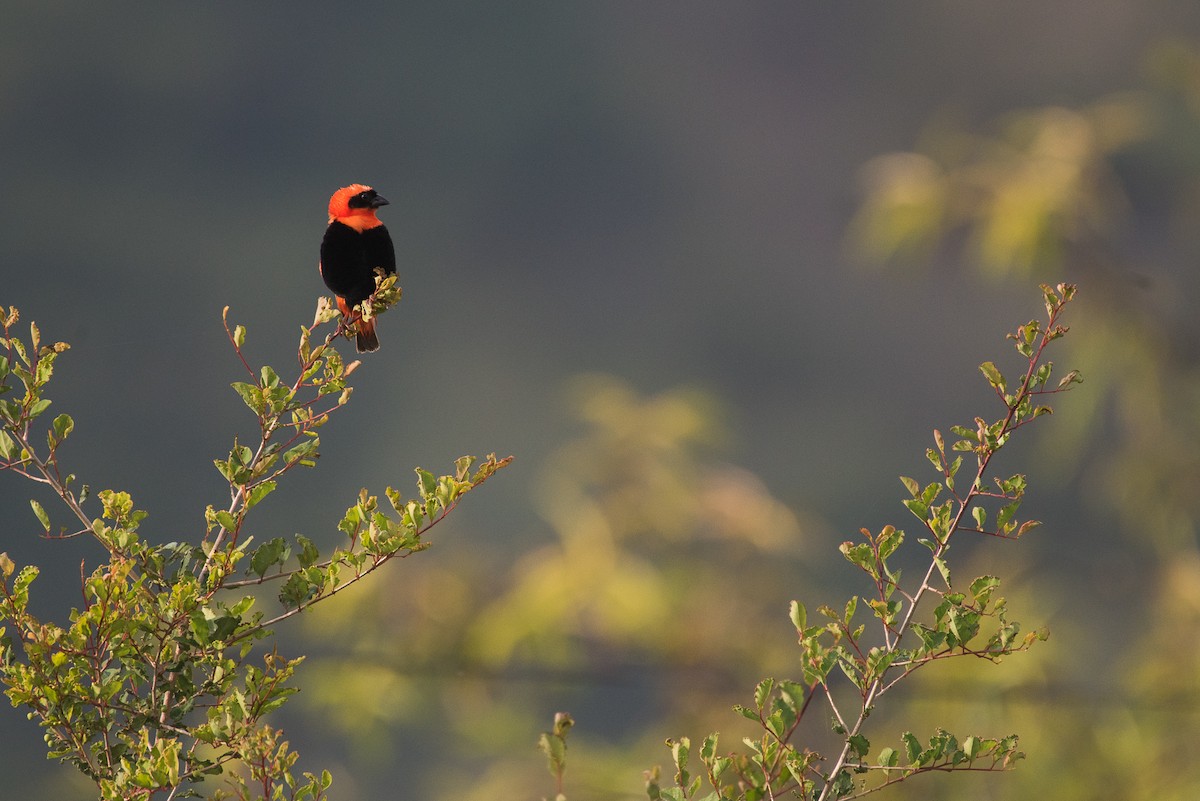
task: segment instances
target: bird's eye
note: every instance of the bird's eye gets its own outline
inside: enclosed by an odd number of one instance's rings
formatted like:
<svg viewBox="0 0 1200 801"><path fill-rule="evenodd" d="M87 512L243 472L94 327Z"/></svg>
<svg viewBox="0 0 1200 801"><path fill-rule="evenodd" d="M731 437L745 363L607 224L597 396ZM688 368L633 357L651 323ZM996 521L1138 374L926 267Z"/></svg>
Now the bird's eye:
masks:
<svg viewBox="0 0 1200 801"><path fill-rule="evenodd" d="M369 208L372 200L378 195L374 190L366 190L356 195L349 201L348 206L351 208Z"/></svg>

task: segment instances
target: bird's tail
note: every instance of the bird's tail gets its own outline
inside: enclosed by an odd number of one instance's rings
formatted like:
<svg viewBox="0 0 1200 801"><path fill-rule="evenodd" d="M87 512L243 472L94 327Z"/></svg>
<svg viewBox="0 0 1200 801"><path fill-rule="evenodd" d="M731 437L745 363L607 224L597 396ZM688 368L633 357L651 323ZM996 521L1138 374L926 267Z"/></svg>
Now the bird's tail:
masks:
<svg viewBox="0 0 1200 801"><path fill-rule="evenodd" d="M357 327L356 348L358 353L373 352L379 349L380 343L376 333L376 320L373 318L369 320L364 320L360 319L357 323Z"/></svg>
<svg viewBox="0 0 1200 801"><path fill-rule="evenodd" d="M356 335L356 349L358 353L373 352L379 349L380 345L375 328L376 319L363 320L357 308L352 309L344 298L340 296L335 296L339 310L346 325L355 325Z"/></svg>

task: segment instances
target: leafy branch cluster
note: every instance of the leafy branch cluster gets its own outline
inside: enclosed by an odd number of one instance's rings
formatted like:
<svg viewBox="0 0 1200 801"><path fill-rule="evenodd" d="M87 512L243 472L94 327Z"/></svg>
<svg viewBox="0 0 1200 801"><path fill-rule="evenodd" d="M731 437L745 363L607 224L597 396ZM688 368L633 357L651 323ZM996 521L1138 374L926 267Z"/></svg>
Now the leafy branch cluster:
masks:
<svg viewBox="0 0 1200 801"><path fill-rule="evenodd" d="M287 383L269 365L254 370L244 356L245 327L226 324L226 334L251 379L232 386L257 418L258 435L250 445L235 441L227 457L214 462L229 486L229 503L206 509L204 533L197 543L149 544L138 531L147 513L136 509L128 493L106 489L95 496L59 465L59 448L75 427L70 415L61 414L44 424L50 401L44 394L65 344L43 345L36 324L31 324L28 344L15 332L19 311L0 309L0 467L51 489L75 520L56 529L48 512L36 499L30 504L47 537L65 539L87 534L102 547L106 558L89 574L81 562L82 604L64 625L41 620L30 611L30 589L39 572L36 566L17 567L6 553L0 556L0 673L13 706L24 706L43 728L49 756L72 763L97 784L103 801L196 797L205 777L224 776L229 789L213 796L276 801L326 798L330 774L292 776L297 754L264 717L297 690L288 684L299 661L253 647L272 634L271 626L347 588L394 558L404 558L429 546L422 537L475 488L512 459L462 457L448 476L417 469L417 496L408 500L389 486L383 503L364 489L337 526L347 540L325 555L302 534L290 542L278 536L255 545L248 514L275 490L281 477L298 467L312 467L319 453L318 429L351 398L350 377L360 363L346 364L331 343L348 329L347 321L315 343L313 333L337 314L323 298L312 325L301 328L297 378ZM274 582L279 609L268 618L249 589ZM381 285L373 313L399 298L399 288Z"/></svg>
<svg viewBox="0 0 1200 801"><path fill-rule="evenodd" d="M703 772L690 771L691 743L687 738L668 741L675 767L674 781L665 787L658 767L647 773L647 793L652 801L713 801L773 799L788 794L815 801L858 797L929 771L1006 770L1023 757L1016 736L960 738L939 728L925 743L907 731L896 745L874 750L866 734L866 721L882 697L916 670L935 661L958 657L973 657L996 662L1049 636L1044 630L1021 634L1019 624L1008 619L997 576L979 576L964 585L952 583L947 554L957 534L966 533L1016 540L1038 524L1016 518L1027 486L1024 475L989 478L991 461L1015 431L1051 411L1045 399L1082 381L1075 370L1052 384L1052 363L1043 359L1046 347L1067 332L1058 320L1075 293L1074 285L1043 286L1046 321L1031 321L1008 335L1026 364L1022 376L1011 384L991 361L980 368L1005 410L994 422L977 417L971 426L953 426L951 446L937 430L927 456L938 478L923 486L913 478L901 478L911 497L903 503L922 525L917 542L929 552L917 582L905 584L894 558L907 535L890 524L876 534L864 529L862 541L842 543L841 554L870 578L871 593L852 597L840 610L824 605L817 610L826 622L811 622L804 604L793 602L789 613L799 639L802 681L762 680L755 689L753 705L735 709L763 730L758 739L745 738L746 752L721 755L716 733L704 738L698 751ZM842 745L832 760L793 742L815 699L831 713L831 729ZM861 603L873 619L869 638L866 624L854 622ZM962 475L963 459L972 457L974 470ZM852 686L834 686L839 675ZM711 792L699 795L706 782Z"/></svg>

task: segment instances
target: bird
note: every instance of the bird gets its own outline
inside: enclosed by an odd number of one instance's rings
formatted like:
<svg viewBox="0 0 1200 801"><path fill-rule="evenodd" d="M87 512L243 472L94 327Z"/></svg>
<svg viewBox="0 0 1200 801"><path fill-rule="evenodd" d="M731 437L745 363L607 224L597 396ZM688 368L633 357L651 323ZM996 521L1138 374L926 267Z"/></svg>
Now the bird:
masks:
<svg viewBox="0 0 1200 801"><path fill-rule="evenodd" d="M355 183L338 189L330 198L328 210L329 220L320 248L319 270L325 284L334 294L343 319L347 325L357 317L356 348L359 353L377 351L379 347L375 318L364 320L358 306L369 298L376 290L375 272L378 267L385 276L396 273L396 262L393 242L387 229L377 216L376 210L390 203L369 186Z"/></svg>

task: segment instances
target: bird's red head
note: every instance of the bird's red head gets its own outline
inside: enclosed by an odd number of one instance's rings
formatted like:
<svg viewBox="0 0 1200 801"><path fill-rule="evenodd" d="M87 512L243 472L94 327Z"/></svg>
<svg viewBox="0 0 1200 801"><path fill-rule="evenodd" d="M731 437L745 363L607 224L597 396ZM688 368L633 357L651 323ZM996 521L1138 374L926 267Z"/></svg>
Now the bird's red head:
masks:
<svg viewBox="0 0 1200 801"><path fill-rule="evenodd" d="M338 190L331 196L328 209L330 224L336 220L360 231L378 226L382 224L376 215L376 209L390 203L370 187L362 184L352 184Z"/></svg>

